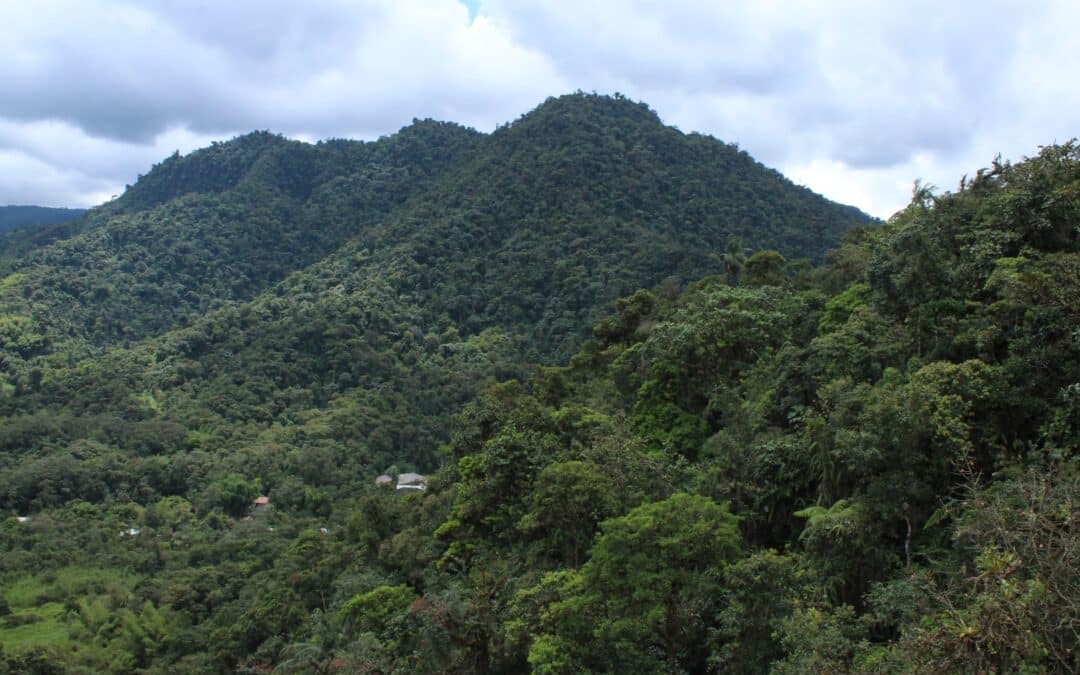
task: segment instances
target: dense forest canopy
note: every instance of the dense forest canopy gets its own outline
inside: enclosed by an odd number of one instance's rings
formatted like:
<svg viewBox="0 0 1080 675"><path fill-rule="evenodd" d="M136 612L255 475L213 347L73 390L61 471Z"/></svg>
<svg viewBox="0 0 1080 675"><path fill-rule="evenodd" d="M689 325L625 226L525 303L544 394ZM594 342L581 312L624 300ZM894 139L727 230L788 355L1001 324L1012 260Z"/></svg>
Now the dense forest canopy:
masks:
<svg viewBox="0 0 1080 675"><path fill-rule="evenodd" d="M0 672L767 672L1069 672L1077 670L1080 568L1075 519L1080 397L1080 147L1052 145L1018 164L996 162L949 194L918 188L910 205L883 225L798 187L728 144L664 127L648 107L619 98L577 95L554 99L490 135L426 120L376 142L301 144L262 132L164 161L122 195L48 241L18 240L18 254L0 260L0 506L10 517L0 522ZM426 489L394 490L393 477L418 469L427 474Z"/></svg>

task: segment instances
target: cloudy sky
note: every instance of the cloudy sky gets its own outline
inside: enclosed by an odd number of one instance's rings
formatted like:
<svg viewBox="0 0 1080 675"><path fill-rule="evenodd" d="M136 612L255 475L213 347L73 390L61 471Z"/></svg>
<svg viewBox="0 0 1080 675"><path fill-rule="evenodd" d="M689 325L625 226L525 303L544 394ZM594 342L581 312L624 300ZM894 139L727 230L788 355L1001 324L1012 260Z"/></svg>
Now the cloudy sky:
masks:
<svg viewBox="0 0 1080 675"><path fill-rule="evenodd" d="M621 93L650 104L668 124L736 143L767 164L823 194L885 218L908 201L914 178L948 189L999 154L1010 160L1035 153L1039 146L1080 135L1080 39L1080 4L1074 0L1011 2L838 1L562 0L3 0L0 11L0 204L93 205L107 199L174 150L185 152L256 128L307 140L331 137L373 138L395 131L416 117L454 120L487 132L554 95L579 90Z"/></svg>

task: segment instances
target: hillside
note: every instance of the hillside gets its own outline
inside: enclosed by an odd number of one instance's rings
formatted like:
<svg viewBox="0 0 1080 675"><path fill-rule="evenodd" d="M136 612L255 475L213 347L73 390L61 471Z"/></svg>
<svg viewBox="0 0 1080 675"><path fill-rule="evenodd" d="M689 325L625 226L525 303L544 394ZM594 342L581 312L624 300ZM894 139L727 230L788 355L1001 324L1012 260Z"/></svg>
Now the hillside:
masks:
<svg viewBox="0 0 1080 675"><path fill-rule="evenodd" d="M35 206L13 205L0 206L0 234L25 226L58 224L77 218L84 213L86 209L55 208Z"/></svg>
<svg viewBox="0 0 1080 675"><path fill-rule="evenodd" d="M48 366L12 396L34 410L7 416L0 430L1 497L30 519L0 521L0 572L10 619L0 619L1 663L14 672L237 672L642 672L1075 672L1080 629L1077 534L1080 350L1073 327L1080 324L1080 148L1052 145L1019 164L995 164L951 194L922 192L880 229L853 231L822 267L808 270L773 251L726 252L727 269L678 288L667 283L623 297L566 362L498 382L521 367L521 337L493 327L476 335L412 333L423 318L392 276L339 287L317 285L362 268L374 252L323 261L248 304L218 311L190 327L73 367ZM415 446L424 419L440 420L424 440L447 439L429 458L441 465L422 492L377 487L373 476ZM268 494L272 509L251 506L258 494ZM387 446L366 434L381 428Z"/></svg>
<svg viewBox="0 0 1080 675"><path fill-rule="evenodd" d="M366 248L374 256L361 273L389 264L422 267L395 271L421 285L426 307L442 306L450 321L473 332L485 326L532 324L543 353L571 353L590 317L620 295L671 276L689 280L719 267L718 254L733 236L751 248L774 247L790 257L820 258L850 226L870 219L800 188L728 145L666 128L647 107L621 99L576 95L551 100L513 124L487 137L453 125L421 122L375 143L337 141L311 146L260 132L159 164L113 203L91 212L85 232L31 252L2 271L19 273L6 282L0 308L5 314L33 316L45 350L87 353L153 336L226 303L248 301L274 283L348 245L344 258Z"/></svg>
<svg viewBox="0 0 1080 675"><path fill-rule="evenodd" d="M1080 633L1080 539L1075 528L1080 440L1080 210L1080 148L1074 143L1049 147L1018 165L995 163L950 195L923 192L879 230L851 237L814 279L792 280L776 255L754 255L736 280L710 276L669 297L642 290L618 302L615 315L595 325L594 336L564 367L544 369L528 381L491 388L463 414L451 445L444 491L424 503L438 514L417 529L403 519L400 532L429 537L444 572L440 582L416 581L416 570L382 549L373 554L429 604L450 614L453 636L479 615L484 644L461 641L450 657L455 668L496 672L1076 672ZM384 623L382 664L401 664L425 648L411 636L426 625L423 611L396 605L403 624Z"/></svg>
<svg viewBox="0 0 1080 675"><path fill-rule="evenodd" d="M723 391L748 365L717 366L711 351L738 337L723 327L686 353L697 385L656 384L657 410L632 400L649 389L649 354L628 349L623 370L608 383L595 351L612 355L706 288L721 287L770 319L744 327L756 342L721 356L747 362L809 338L826 299L866 273L858 255L872 220L795 185L729 144L666 127L645 105L618 98L577 94L551 100L488 136L453 124L420 121L376 142L330 141L310 146L261 131L160 163L113 202L93 210L55 240L39 242L0 266L0 509L31 519L0 524L1 573L18 616L38 615L41 634L65 634L84 651L36 652L20 637L20 655L94 671L208 672L286 662L304 635L327 647L359 631L387 664L413 639L442 641L447 650L432 670L522 669L527 643L497 646L472 642L458 625L482 589L453 579L474 573L519 591L553 568L549 551L514 548L549 526L543 519L515 527L535 473L580 451L616 453L597 465L627 473L624 497L594 512L613 516L668 495L673 480L694 487L689 467L712 456L705 449L725 411ZM370 592L398 618L402 599L423 596L453 635L412 631L399 639L342 605ZM374 475L388 469L434 472L428 492L408 496L374 492ZM710 299L695 316L680 318L660 344L675 347L719 306ZM580 388L548 367L571 360L597 368ZM493 540L524 570L519 578L482 555ZM564 563L582 563L592 542L592 530L566 544ZM846 235L854 241L826 273L812 268ZM517 378L551 390L522 408ZM245 519L260 493L273 503L272 517ZM0 644L36 631L0 625ZM458 503L469 487L494 511ZM508 454L469 460L489 440ZM381 670L414 670L406 658ZM604 319L622 296L618 319Z"/></svg>
<svg viewBox="0 0 1080 675"><path fill-rule="evenodd" d="M87 212L82 209L59 209L31 206L0 206L0 221L7 224L0 224L0 277L6 276L14 265L20 262L30 251L72 236L81 231L84 225L83 219L79 217Z"/></svg>
<svg viewBox="0 0 1080 675"><path fill-rule="evenodd" d="M376 143L330 142L313 146L258 132L183 157L175 156L155 167L116 201L89 212L79 233L47 246L34 248L7 268L8 275L0 295L0 310L9 315L32 316L44 352L83 353L156 335L226 303L250 300L265 288L335 250L343 242L383 218L465 156L477 134L455 125L421 122Z"/></svg>
<svg viewBox="0 0 1080 675"><path fill-rule="evenodd" d="M35 453L85 437L105 435L127 452L141 452L142 434L103 431L99 425L170 425L181 441L154 440L155 447L191 448L190 431L219 428L213 442L241 448L285 420L333 417L335 406L352 409L366 423L332 431L326 441L344 455L343 463L402 461L431 466L449 415L488 379L521 374L532 364L571 355L612 300L641 286L684 281L724 269L727 242L756 230L738 229L722 213L743 213L742 229L754 223L759 236L743 243L799 251L787 238L802 238L816 256L859 216L795 186L728 145L665 128L647 107L624 100L580 95L555 99L487 138L452 125L421 122L374 144L335 142L306 147L262 132L161 164L118 201L89 214L85 232L29 254L0 285L9 334L4 367L10 395L0 400L0 409L28 426L48 410L49 430L27 432L22 448ZM756 191L760 199L744 203L741 196ZM812 223L815 235L798 229L802 222Z"/></svg>

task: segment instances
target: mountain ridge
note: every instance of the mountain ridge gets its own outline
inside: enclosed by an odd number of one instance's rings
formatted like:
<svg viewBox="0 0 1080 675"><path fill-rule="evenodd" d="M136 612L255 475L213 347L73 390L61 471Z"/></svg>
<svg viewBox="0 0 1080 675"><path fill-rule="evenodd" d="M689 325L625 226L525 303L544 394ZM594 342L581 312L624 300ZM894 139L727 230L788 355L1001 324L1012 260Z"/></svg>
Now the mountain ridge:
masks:
<svg viewBox="0 0 1080 675"><path fill-rule="evenodd" d="M410 240L414 261L424 266L439 258L452 265L476 258L468 250L476 241L503 242L508 257L528 257L538 242L553 252L577 242L598 241L578 254L576 266L589 273L589 261L607 255L607 267L619 267L616 243L604 227L625 229L635 248L668 248L665 238L675 237L679 255L697 258L683 278L696 277L712 264L701 256L720 249L729 237L744 235L750 244L776 244L787 256L805 251L818 259L850 224L873 222L792 185L723 143L686 136L662 123L645 105L600 96L572 95L547 102L519 120L487 136L451 123L419 121L375 142L329 141L311 145L259 131L157 164L118 199L90 212L74 235L33 250L3 271L28 277L0 297L0 311L41 317L47 342L82 344L91 351L160 334L185 316L202 313L224 302L248 301L271 284L345 245L382 251ZM602 297L602 305L646 282L654 283L673 273L677 261L645 256L644 267ZM459 323L474 315L489 324L495 312L523 312L534 319L544 309L537 299L508 298L482 315L445 297ZM648 128L619 127L611 135L638 139L638 149L623 150L623 142L600 135L590 123L627 117ZM712 168L678 169L672 177L656 166L701 166L719 154L736 165L741 180L729 180ZM535 138L536 129L553 125L564 131ZM453 274L485 274L486 263ZM754 192L743 173L766 182ZM42 295L32 313L23 296ZM795 207L779 208L789 196ZM512 289L512 280L492 281ZM595 304L595 292L580 301ZM675 195L675 184L689 186ZM624 153L637 159L622 163Z"/></svg>
<svg viewBox="0 0 1080 675"><path fill-rule="evenodd" d="M233 449L252 442L258 431L290 419L331 416L335 402L370 409L368 429L343 431L362 462L396 457L430 467L445 435L445 416L488 382L522 374L535 365L571 356L617 297L663 282L676 285L726 270L724 246L759 220L761 234L745 244L798 254L800 241L815 241L817 256L849 226L873 222L807 193L725 144L665 127L645 105L595 95L573 95L553 100L488 136L450 123L419 121L380 141L303 144L260 132L160 163L115 202L87 214L83 233L30 252L0 283L0 314L11 317L6 359L0 365L0 408L17 417L42 410L79 411L75 434L113 434L101 428L103 416L140 423L155 419L182 429L229 428L246 421L257 426L221 443ZM832 224L809 236L794 227L802 212ZM207 162L238 148L220 172L207 169ZM317 179L310 178L315 153L330 155ZM139 453L137 440L116 439L117 444ZM448 377L449 364L474 378ZM744 206L741 195L761 197Z"/></svg>

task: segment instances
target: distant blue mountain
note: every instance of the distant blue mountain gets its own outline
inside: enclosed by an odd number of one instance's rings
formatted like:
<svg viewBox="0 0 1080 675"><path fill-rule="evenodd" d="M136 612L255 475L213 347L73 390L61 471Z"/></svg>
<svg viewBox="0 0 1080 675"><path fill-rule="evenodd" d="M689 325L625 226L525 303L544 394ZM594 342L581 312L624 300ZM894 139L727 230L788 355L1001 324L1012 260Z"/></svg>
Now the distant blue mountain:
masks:
<svg viewBox="0 0 1080 675"><path fill-rule="evenodd" d="M54 224L69 221L83 214L86 209L56 208L34 206L11 205L7 206L0 206L0 234L17 228L30 225L43 225Z"/></svg>

